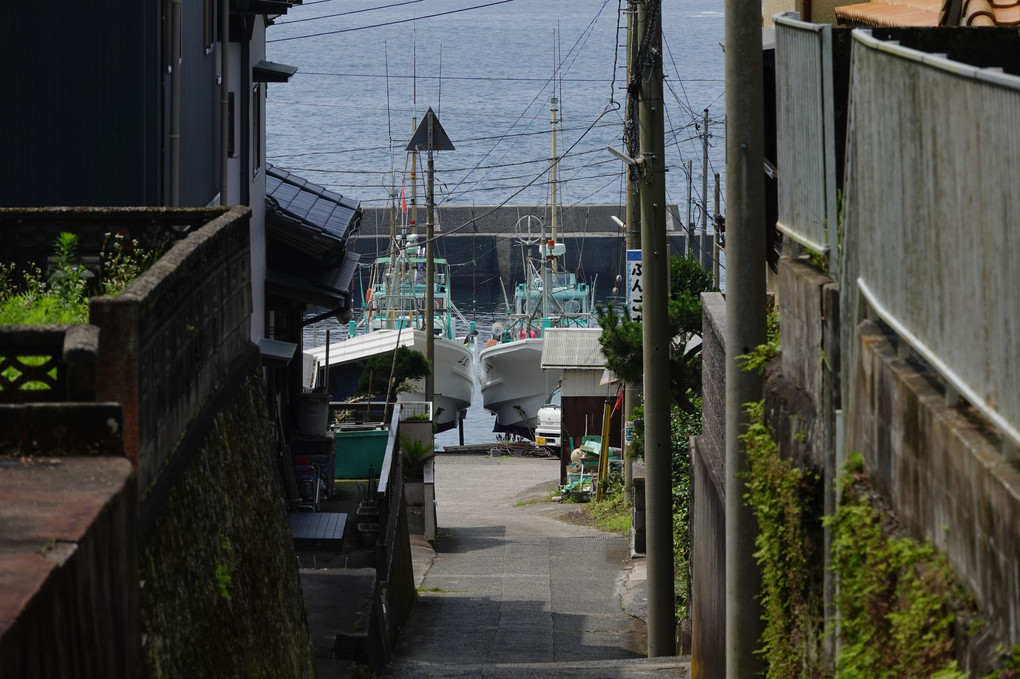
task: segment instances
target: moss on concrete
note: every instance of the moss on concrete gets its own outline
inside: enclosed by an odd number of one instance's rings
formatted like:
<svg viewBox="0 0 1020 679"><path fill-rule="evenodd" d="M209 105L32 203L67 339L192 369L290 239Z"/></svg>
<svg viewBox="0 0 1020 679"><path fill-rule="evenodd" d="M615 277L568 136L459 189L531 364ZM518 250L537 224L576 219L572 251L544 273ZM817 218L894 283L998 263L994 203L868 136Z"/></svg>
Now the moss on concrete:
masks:
<svg viewBox="0 0 1020 679"><path fill-rule="evenodd" d="M262 382L257 371L247 377L228 406L218 414L199 451L176 451L175 455L190 455L182 473L172 482L166 509L148 532L140 557L142 612L145 654L150 677L242 677L246 679L315 676L315 670L296 560L293 553L285 507L275 471L275 454L268 423Z"/></svg>

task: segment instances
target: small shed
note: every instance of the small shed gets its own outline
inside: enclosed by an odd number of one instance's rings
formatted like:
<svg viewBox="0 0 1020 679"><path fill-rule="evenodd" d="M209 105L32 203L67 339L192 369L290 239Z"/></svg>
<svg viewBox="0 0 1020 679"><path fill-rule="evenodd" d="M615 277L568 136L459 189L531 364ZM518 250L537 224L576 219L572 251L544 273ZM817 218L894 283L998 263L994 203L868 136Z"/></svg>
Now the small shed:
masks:
<svg viewBox="0 0 1020 679"><path fill-rule="evenodd" d="M581 444L584 435L601 435L605 404L608 400L612 409L623 386L621 382L605 378L607 373L599 339L602 328L548 328L545 333L542 356L542 369L562 369L561 386L561 426L560 471L561 483L566 483L566 472L572 450ZM622 447L622 412L618 409L612 413L609 436L610 445Z"/></svg>

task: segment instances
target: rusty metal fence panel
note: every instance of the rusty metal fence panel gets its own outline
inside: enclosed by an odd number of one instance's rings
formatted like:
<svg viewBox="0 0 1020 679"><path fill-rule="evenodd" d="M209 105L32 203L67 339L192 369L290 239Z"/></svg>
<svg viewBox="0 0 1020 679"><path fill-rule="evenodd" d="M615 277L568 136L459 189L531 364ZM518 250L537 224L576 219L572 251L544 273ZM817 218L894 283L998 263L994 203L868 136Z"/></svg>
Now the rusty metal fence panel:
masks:
<svg viewBox="0 0 1020 679"><path fill-rule="evenodd" d="M1015 185L1020 173L1020 79L992 69L982 69L875 39L869 31L854 31L850 140L847 171L848 203L845 218L845 284L858 290L861 304L883 320L944 376L948 385L988 417L1014 446L1020 442L1020 245L1020 194Z"/></svg>
<svg viewBox="0 0 1020 679"><path fill-rule="evenodd" d="M831 274L836 268L837 208L831 26L800 21L798 13L788 12L775 17L777 179L778 193L778 228L796 242L820 253L834 253L829 258Z"/></svg>

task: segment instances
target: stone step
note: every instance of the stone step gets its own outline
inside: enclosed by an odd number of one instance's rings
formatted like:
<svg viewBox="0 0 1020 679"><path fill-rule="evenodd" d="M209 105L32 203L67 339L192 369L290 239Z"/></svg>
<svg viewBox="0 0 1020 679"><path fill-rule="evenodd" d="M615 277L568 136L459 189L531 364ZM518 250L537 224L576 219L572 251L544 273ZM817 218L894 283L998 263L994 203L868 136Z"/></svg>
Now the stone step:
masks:
<svg viewBox="0 0 1020 679"><path fill-rule="evenodd" d="M402 661L394 663L387 670L384 676L396 679L408 679L450 677L484 677L488 679L548 678L571 677L612 679L617 678L653 678L670 677L678 679L688 679L690 675L690 658L686 656L674 657L532 663L446 664L415 661Z"/></svg>

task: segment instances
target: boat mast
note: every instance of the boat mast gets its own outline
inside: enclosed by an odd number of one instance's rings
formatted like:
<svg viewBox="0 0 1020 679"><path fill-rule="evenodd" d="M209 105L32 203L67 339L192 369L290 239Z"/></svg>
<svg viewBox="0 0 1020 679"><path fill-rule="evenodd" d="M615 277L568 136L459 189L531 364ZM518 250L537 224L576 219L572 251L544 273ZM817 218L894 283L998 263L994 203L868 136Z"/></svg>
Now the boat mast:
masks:
<svg viewBox="0 0 1020 679"><path fill-rule="evenodd" d="M411 233L417 234L416 209L417 205L416 201L417 191L417 169L418 159L416 150L410 151L411 169L410 175L411 187L410 228ZM416 103L416 25L413 30L412 67L412 137L416 131L418 127Z"/></svg>
<svg viewBox="0 0 1020 679"><path fill-rule="evenodd" d="M557 147L558 105L558 81L559 73L555 44L555 31L554 33L554 65L553 94L551 100L551 166L550 177L551 199L551 240L555 243L557 239L558 213L558 177L557 173L558 167ZM554 258L551 263L555 271L557 266Z"/></svg>

